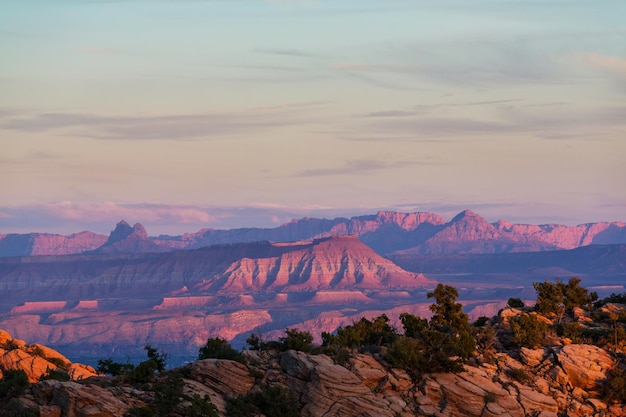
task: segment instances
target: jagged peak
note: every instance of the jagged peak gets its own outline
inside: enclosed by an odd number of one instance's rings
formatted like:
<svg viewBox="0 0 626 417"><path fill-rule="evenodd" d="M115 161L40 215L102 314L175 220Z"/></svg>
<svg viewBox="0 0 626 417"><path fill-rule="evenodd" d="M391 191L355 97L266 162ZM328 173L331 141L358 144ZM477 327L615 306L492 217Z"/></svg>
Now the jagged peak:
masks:
<svg viewBox="0 0 626 417"><path fill-rule="evenodd" d="M461 220L468 219L474 219L487 222L486 221L483 217L472 211L468 209L466 209L455 216L451 221L451 223L457 222Z"/></svg>
<svg viewBox="0 0 626 417"><path fill-rule="evenodd" d="M131 235L134 235L141 239L148 239L147 233L143 225L137 223L132 227L125 220L121 220L116 226L114 230L112 231L106 244L109 245L123 240L127 238Z"/></svg>
<svg viewBox="0 0 626 417"><path fill-rule="evenodd" d="M143 239L147 239L148 237L147 232L144 226L140 223L136 223L133 227L133 234Z"/></svg>

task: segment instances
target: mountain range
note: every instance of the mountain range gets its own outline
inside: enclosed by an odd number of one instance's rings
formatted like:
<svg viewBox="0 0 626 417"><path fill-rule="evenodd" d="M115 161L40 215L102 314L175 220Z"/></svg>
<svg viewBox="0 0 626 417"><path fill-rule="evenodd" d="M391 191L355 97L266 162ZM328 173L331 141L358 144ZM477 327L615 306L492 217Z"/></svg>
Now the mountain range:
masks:
<svg viewBox="0 0 626 417"><path fill-rule="evenodd" d="M125 221L119 222L109 236L86 231L66 236L41 233L0 235L0 257L47 255L63 255L85 253L140 253L165 252L183 249L195 249L209 245L261 241L286 242L320 238L331 236L354 235L381 255L533 252L575 248L592 244L626 244L626 222L601 222L570 226L554 224L535 225L510 223L503 220L492 223L470 210L465 210L447 222L438 214L421 212L409 213L386 211L372 215L330 219L304 218L287 223L275 228L244 228L225 230L206 229L177 236L162 235L151 238L140 223L131 226Z"/></svg>

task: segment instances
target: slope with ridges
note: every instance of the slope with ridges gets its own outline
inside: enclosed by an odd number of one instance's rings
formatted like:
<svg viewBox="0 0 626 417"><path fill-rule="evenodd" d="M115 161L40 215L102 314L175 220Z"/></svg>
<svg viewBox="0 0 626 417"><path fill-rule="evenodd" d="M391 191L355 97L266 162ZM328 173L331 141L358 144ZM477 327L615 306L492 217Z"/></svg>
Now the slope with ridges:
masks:
<svg viewBox="0 0 626 417"><path fill-rule="evenodd" d="M275 291L314 291L328 289L346 289L416 288L435 285L434 281L406 272L378 254L354 237L345 236L314 240L310 245L287 251L279 256L261 259L244 258L233 263L224 273L197 286L196 290L214 292L232 292L270 290ZM290 248L281 244L281 248Z"/></svg>

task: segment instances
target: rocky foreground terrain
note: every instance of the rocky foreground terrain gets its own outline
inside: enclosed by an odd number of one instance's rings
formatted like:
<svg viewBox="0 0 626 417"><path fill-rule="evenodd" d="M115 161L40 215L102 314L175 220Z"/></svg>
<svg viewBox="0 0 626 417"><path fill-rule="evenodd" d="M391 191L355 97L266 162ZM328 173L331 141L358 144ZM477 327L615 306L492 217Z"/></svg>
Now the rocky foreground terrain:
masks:
<svg viewBox="0 0 626 417"><path fill-rule="evenodd" d="M1 332L0 369L24 369L32 383L46 376L39 371L52 364L41 362L50 358L75 381L45 379L31 385L13 399L5 399L4 415L55 417L92 416L96 417L164 415L179 416L296 416L319 417L346 416L375 417L443 416L477 416L485 417L508 416L532 417L571 416L626 416L626 398L607 400L603 388L619 364L616 344L610 352L595 345L571 343L571 339L554 337L547 346L536 348L493 349L498 343L487 346L479 343L476 351L460 372L429 373L429 369L422 369L419 377L403 369L393 368L386 359L385 348L352 351L346 356L307 353L291 349L244 350L238 360L216 359L200 360L138 381L138 377L94 375L93 369L81 368L83 373L70 374L75 367L60 354L44 347L14 340L5 332ZM490 320L502 330L516 317L525 314L519 309L508 308ZM591 319L580 309L572 316L589 327ZM604 310L623 313L626 305L606 304ZM256 404L265 414L247 408L251 402ZM547 317L537 316L540 320L553 323Z"/></svg>

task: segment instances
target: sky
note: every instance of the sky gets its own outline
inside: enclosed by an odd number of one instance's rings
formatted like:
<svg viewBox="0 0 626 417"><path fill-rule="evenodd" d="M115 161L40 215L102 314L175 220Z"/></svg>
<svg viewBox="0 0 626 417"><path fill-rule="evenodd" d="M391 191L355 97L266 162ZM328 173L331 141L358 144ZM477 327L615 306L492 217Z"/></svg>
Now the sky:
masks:
<svg viewBox="0 0 626 417"><path fill-rule="evenodd" d="M446 219L467 208L492 221L575 224L599 221L626 221L626 0L439 0L435 1L305 0L2 0L0 19L0 233L110 231L120 219L144 224L150 235L191 233L201 228L272 227L300 217L349 217L383 210L436 212Z"/></svg>

